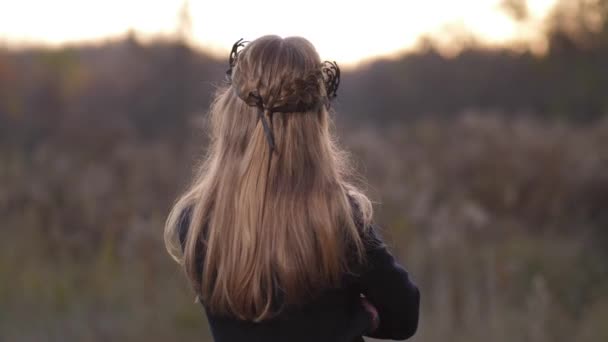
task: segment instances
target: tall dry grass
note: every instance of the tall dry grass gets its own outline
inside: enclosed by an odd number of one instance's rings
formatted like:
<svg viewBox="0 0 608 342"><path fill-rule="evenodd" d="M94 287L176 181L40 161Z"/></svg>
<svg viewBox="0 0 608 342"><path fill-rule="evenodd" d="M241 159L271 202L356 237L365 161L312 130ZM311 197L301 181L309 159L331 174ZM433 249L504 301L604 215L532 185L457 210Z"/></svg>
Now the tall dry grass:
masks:
<svg viewBox="0 0 608 342"><path fill-rule="evenodd" d="M606 248L608 217L608 122L577 126L488 113L470 113L448 120L430 119L389 127L338 125L342 144L352 150L376 203L377 219L394 251L420 285L422 294L422 317L415 341L602 341L608 339L605 318L608 314L608 268ZM58 139L27 150L5 146L0 151L0 341L128 341L211 340L201 308L194 302L184 277L166 254L162 242L162 225L170 204L189 179L190 170L205 142L193 132L185 145L162 140L140 141L128 133L96 139L75 135L70 139Z"/></svg>

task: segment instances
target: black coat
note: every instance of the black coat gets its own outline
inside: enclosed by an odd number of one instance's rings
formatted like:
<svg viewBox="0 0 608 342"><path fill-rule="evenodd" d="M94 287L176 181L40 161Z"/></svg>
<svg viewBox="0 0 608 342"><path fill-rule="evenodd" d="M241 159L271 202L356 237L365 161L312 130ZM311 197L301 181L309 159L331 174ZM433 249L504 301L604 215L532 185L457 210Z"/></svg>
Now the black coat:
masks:
<svg viewBox="0 0 608 342"><path fill-rule="evenodd" d="M280 312L276 318L258 323L212 314L204 307L213 337L216 342L271 342L275 341L288 342L344 342L363 341L362 336L384 339L404 340L414 335L418 327L420 295L417 287L411 280L407 271L396 262L378 234L378 226L372 225L368 231L370 235L365 238L366 244L367 266L357 276L349 275L344 277L343 287L336 289L328 289L314 300L296 308L288 308ZM377 309L380 323L377 329L370 333L371 317L361 304L360 293L364 295ZM189 209L182 217L179 227L180 242L184 244L189 222Z"/></svg>

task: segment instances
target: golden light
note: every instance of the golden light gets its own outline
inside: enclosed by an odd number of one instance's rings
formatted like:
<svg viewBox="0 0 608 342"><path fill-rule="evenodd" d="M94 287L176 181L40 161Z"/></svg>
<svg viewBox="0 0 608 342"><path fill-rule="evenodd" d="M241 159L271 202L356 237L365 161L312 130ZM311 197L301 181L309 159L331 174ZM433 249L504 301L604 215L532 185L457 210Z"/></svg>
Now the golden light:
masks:
<svg viewBox="0 0 608 342"><path fill-rule="evenodd" d="M315 44L322 57L351 65L370 58L389 55L414 47L422 35L429 35L449 45L455 34L471 33L481 42L491 45L542 39L542 22L556 0L528 0L529 18L523 23L514 21L500 8L501 0L436 0L414 1L404 0L344 1L310 0L302 1L268 0L246 1L217 1L189 0L188 5L191 22L191 43L224 56L234 41L240 38L252 39L270 33L282 36L299 35L307 38ZM71 0L13 0L0 3L0 40L10 45L41 43L50 44L99 39L121 35L132 29L142 37L172 34L176 30L179 14L184 2L175 0L157 0L153 1L135 0L124 1L116 0L95 1Z"/></svg>

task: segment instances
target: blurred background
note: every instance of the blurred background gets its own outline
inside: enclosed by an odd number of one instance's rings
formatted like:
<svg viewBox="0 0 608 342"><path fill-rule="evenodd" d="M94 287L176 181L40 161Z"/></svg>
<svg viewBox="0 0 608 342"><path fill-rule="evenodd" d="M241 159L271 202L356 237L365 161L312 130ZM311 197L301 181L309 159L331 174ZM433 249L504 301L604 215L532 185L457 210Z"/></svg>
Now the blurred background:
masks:
<svg viewBox="0 0 608 342"><path fill-rule="evenodd" d="M0 1L0 341L211 341L207 323L181 272L165 251L162 239L163 222L173 201L189 182L191 170L206 149L205 116L212 91L223 81L230 45L239 38L254 39L267 33L305 36L317 46L322 59L337 60L344 70L335 113L335 130L343 147L351 151L391 247L422 289L421 327L412 341L608 341L608 0L389 1L331 2L227 1L51 1Z"/></svg>

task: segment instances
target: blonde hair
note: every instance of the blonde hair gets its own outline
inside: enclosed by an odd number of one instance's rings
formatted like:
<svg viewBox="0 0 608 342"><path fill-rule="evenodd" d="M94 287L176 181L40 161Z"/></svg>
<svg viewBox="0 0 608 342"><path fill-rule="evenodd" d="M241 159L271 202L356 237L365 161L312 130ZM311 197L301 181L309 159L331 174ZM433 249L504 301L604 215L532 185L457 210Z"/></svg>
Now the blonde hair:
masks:
<svg viewBox="0 0 608 342"><path fill-rule="evenodd" d="M360 227L355 221L355 214L367 227L372 215L371 204L364 194L346 180L352 175L345 154L338 149L332 139L328 109L324 106L316 106L304 112L278 113L262 112L272 128L277 150L271 151L258 116L258 108L247 104L239 95L257 91L267 104L295 97L315 102L327 95L321 78L318 87L298 87L294 85L320 70L321 62L313 45L304 38L264 36L248 44L239 54L230 85L219 89L210 108L210 146L203 164L189 189L181 196L170 212L165 226L165 243L170 254L182 264L195 291L209 311L218 314L230 314L242 319L258 321L272 317L282 309L276 305L300 304L327 288L339 286L342 274L351 270L349 260L365 261ZM186 209L191 213L183 254L179 238L180 221ZM351 206L351 199L356 203L358 215ZM277 293L282 300L277 304Z"/></svg>

